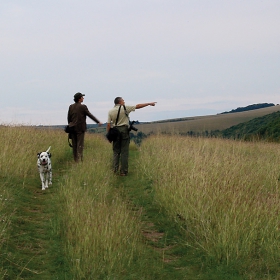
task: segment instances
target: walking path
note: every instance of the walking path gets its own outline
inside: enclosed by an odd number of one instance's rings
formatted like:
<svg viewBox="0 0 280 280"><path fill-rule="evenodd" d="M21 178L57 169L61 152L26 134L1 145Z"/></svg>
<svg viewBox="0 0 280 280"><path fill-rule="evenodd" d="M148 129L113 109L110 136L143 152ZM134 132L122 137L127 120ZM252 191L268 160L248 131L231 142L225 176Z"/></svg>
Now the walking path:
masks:
<svg viewBox="0 0 280 280"><path fill-rule="evenodd" d="M9 239L5 243L4 251L0 255L0 260L5 270L4 280L23 279L57 280L72 279L66 257L63 250L62 243L63 233L57 234L60 228L59 213L61 208L58 199L59 185L66 170L56 170L53 183L48 190L42 191L40 185L39 174L34 174L31 178L26 178L23 185L22 178L10 178L8 189L12 191L11 199L7 205L11 214L11 219ZM144 178L139 178L136 173L138 161L138 151L131 153L130 164L131 171L127 177L116 177L116 190L132 210L140 211L140 216L144 241L143 245L154 251L153 256L156 260L152 269L157 271L158 279L197 279L197 268L190 265L194 258L190 248L182 245L183 235L180 225L174 223L155 201L152 182Z"/></svg>
<svg viewBox="0 0 280 280"><path fill-rule="evenodd" d="M58 223L57 218L57 205L56 197L57 187L50 186L50 189L42 192L39 179L34 174L34 178L30 178L26 180L23 186L20 179L13 178L11 181L13 185L9 189L13 191L12 198L7 205L11 213L11 232L8 239L5 243L5 247L0 259L3 263L2 267L5 269L5 279L71 279L68 274L67 265L64 258L57 230Z"/></svg>

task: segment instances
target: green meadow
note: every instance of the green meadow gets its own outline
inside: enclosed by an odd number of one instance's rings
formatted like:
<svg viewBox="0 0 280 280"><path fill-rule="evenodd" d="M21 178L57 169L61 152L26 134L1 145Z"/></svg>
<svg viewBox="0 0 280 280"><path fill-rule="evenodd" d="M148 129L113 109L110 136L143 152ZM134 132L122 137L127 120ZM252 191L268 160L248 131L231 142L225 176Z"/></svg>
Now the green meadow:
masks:
<svg viewBox="0 0 280 280"><path fill-rule="evenodd" d="M280 155L279 144L262 142L247 142L220 139L184 137L176 135L155 135L145 139L140 147L130 143L130 168L128 177L118 177L111 172L112 153L111 146L101 134L86 134L84 162L79 164L73 162L71 149L68 145L66 134L61 130L1 126L2 143L0 157L0 279L111 279L152 279L280 279L280 242L279 205ZM37 153L46 150L50 145L52 154L53 184L47 190L42 191L37 165Z"/></svg>

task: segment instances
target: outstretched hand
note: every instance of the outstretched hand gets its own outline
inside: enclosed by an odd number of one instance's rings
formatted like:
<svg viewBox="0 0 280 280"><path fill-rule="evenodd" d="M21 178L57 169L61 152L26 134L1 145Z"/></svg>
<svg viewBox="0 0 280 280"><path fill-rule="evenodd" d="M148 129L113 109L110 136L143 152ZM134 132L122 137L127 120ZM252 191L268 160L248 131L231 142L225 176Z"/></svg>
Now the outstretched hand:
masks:
<svg viewBox="0 0 280 280"><path fill-rule="evenodd" d="M136 105L136 109L140 109L148 106L156 106L154 105L158 102L152 102L148 103L144 103L138 104Z"/></svg>

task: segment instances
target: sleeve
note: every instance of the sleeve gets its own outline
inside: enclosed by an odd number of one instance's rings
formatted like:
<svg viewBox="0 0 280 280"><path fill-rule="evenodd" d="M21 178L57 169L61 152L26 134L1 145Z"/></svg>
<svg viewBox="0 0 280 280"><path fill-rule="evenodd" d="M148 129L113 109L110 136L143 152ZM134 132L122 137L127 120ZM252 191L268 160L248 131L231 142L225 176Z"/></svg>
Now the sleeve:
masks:
<svg viewBox="0 0 280 280"><path fill-rule="evenodd" d="M136 110L136 106L126 106L126 110L128 114L131 112Z"/></svg>
<svg viewBox="0 0 280 280"><path fill-rule="evenodd" d="M84 105L84 108L86 116L87 116L93 120L94 122L99 123L101 122L95 117L95 116L90 113L86 105Z"/></svg>
<svg viewBox="0 0 280 280"><path fill-rule="evenodd" d="M107 123L111 123L112 119L110 112L108 112L108 114Z"/></svg>

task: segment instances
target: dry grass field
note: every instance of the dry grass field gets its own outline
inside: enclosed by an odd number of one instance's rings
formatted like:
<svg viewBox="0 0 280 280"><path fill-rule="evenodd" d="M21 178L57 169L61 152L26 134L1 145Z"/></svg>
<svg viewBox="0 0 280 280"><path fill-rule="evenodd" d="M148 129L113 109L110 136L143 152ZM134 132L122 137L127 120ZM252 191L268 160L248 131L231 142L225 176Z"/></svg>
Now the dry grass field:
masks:
<svg viewBox="0 0 280 280"><path fill-rule="evenodd" d="M136 125L138 130L146 134L153 132L156 133L185 133L189 131L198 132L210 131L227 129L228 128L235 125L252 120L252 119L267 115L280 110L280 105L276 105L276 106L265 108L242 112L214 115L203 116L199 116L187 118L183 121L170 121L166 120L166 122L152 122L154 123Z"/></svg>
<svg viewBox="0 0 280 280"><path fill-rule="evenodd" d="M215 138L184 137L176 135L155 135L144 140L140 147L132 143L130 147L130 170L126 178L111 174L112 148L103 135L86 134L84 162L75 165L64 130L0 126L0 131L4 141L0 157L0 279L143 279L147 280L168 279L224 279L235 280L252 279L265 280L280 279L280 244L279 217L280 151L277 143L235 141ZM37 153L47 148L51 146L54 181L48 190L42 192L37 167ZM230 114L222 116L227 118Z"/></svg>
<svg viewBox="0 0 280 280"><path fill-rule="evenodd" d="M145 174L153 183L154 199L168 212L170 217L185 225L185 239L181 242L186 246L191 247L205 255L205 259L214 267L218 267L222 265L239 270L244 279L280 279L279 264L279 210L279 144L258 142L248 143L229 140L160 135L151 137L142 144L139 165L139 174ZM229 279L228 277L220 278L207 278L208 279Z"/></svg>

